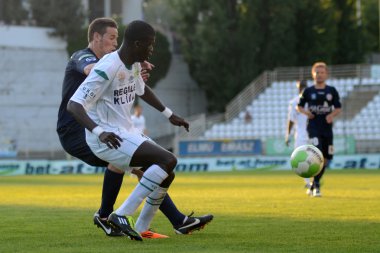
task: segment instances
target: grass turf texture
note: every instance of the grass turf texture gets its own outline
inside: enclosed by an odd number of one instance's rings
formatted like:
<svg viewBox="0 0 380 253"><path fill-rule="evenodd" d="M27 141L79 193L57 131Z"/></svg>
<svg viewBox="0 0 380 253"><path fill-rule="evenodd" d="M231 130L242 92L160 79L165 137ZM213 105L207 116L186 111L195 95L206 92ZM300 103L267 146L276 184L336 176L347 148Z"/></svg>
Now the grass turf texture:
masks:
<svg viewBox="0 0 380 253"><path fill-rule="evenodd" d="M215 218L204 230L195 232L189 236L175 235L168 220L159 212L151 224L158 232L169 235L170 239L156 240L145 240L141 243L122 238L106 237L103 232L92 224L92 216L100 202L102 175L25 176L0 177L0 252L140 252L290 252L380 252L380 171L346 170L344 171L327 171L323 181L322 198L313 198L306 196L303 186L303 179L288 171L265 171L214 173L178 173L172 187L169 192L182 212L188 213L195 209L197 215L213 213ZM123 186L116 205L119 206L136 183L136 179L125 175Z"/></svg>

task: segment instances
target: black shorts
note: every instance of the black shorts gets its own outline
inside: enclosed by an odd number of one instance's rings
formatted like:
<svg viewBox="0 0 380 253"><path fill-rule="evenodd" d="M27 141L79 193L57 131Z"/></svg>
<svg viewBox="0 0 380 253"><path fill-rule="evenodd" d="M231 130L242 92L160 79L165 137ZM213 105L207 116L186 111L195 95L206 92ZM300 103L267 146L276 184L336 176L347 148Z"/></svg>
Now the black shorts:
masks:
<svg viewBox="0 0 380 253"><path fill-rule="evenodd" d="M108 167L108 162L102 160L95 155L91 150L87 144L85 138L85 130L80 126L71 126L69 127L65 127L57 129L58 136L62 146L65 151L69 154L79 159L92 166L101 167Z"/></svg>
<svg viewBox="0 0 380 253"><path fill-rule="evenodd" d="M332 160L334 151L333 144L333 135L321 135L316 133L310 132L309 133L309 143L319 148L323 155L325 159L330 160Z"/></svg>

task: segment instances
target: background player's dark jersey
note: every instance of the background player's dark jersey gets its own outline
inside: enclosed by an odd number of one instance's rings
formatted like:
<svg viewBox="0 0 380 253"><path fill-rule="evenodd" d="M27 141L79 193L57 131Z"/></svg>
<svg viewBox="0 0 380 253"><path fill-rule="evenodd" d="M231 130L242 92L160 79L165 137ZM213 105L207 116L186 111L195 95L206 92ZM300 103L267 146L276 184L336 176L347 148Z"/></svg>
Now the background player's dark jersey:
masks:
<svg viewBox="0 0 380 253"><path fill-rule="evenodd" d="M326 116L331 113L334 109L341 108L341 105L339 95L336 89L332 86L326 85L324 89L316 89L314 85L305 89L300 98L299 106L303 107L307 104L310 112L316 116L312 119L309 119L308 122L307 129L309 133L316 131L320 134L328 135L332 134L332 124L328 124L326 120Z"/></svg>
<svg viewBox="0 0 380 253"><path fill-rule="evenodd" d="M90 48L86 48L78 51L73 54L70 59L66 67L65 74L62 87L62 99L59 110L58 115L57 129L63 128L73 124L78 124L76 120L72 116L66 109L67 104L70 99L77 89L87 76L84 72L84 68L88 65L98 62L99 60Z"/></svg>

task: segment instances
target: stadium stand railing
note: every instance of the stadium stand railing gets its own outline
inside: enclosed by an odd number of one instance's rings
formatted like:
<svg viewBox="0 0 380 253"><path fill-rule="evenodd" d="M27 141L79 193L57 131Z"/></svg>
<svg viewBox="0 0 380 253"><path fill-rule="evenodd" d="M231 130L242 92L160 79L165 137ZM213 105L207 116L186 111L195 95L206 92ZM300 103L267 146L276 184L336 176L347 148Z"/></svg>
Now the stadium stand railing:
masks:
<svg viewBox="0 0 380 253"><path fill-rule="evenodd" d="M311 85L310 65L307 67L298 67L278 68L272 71L265 71L244 88L226 107L225 113L214 115L199 114L188 118L190 125L190 132L188 133L181 128L171 127L168 134L154 138L157 142L168 148L173 147L178 140L187 139L218 139L229 138L233 139L252 138L260 139L265 142L267 138L274 137L284 138L287 113L287 103L296 94L295 81L302 79L307 79ZM337 65L329 66L330 78L327 83L336 87L342 96L343 113L335 122L334 129L335 135L346 136L354 136L356 143L356 153L376 153L380 152L380 102L380 71L376 72L376 66L365 64L360 65ZM14 132L8 132L0 138L0 151L10 154L16 149L12 147L18 143L10 144L13 136L18 136L22 141L27 142L31 148L17 151L17 159L70 159L61 149L57 150L52 143L41 143L40 139L41 135L51 135L50 139L57 139L55 132L47 131L43 128L38 134L24 136L10 126L9 121L3 120L0 124L1 131L6 127ZM252 114L252 122L243 124L246 110ZM271 97L270 104L267 97ZM41 113L46 112L41 109ZM45 149L40 148L42 145Z"/></svg>

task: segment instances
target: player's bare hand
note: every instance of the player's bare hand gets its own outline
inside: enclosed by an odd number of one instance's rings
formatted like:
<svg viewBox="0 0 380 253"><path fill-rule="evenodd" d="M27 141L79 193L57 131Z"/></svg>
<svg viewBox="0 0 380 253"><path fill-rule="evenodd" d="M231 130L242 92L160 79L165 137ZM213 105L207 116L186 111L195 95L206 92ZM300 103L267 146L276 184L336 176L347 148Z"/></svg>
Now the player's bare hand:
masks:
<svg viewBox="0 0 380 253"><path fill-rule="evenodd" d="M187 130L185 131L189 132L189 123L182 118L174 114L173 113L169 119L170 122L174 125L178 126L182 126Z"/></svg>
<svg viewBox="0 0 380 253"><path fill-rule="evenodd" d="M155 66L149 62L145 61L141 63L141 66L143 70L149 70L149 71L153 69Z"/></svg>
<svg viewBox="0 0 380 253"><path fill-rule="evenodd" d="M120 142L122 142L122 139L117 135L111 132L102 132L99 137L100 141L106 144L109 148L113 149L117 149L121 146Z"/></svg>
<svg viewBox="0 0 380 253"><path fill-rule="evenodd" d="M330 124L333 122L334 117L330 114L329 113L326 117L326 122Z"/></svg>
<svg viewBox="0 0 380 253"><path fill-rule="evenodd" d="M312 114L309 110L307 114L307 115L309 119L313 119L315 116L316 115Z"/></svg>
<svg viewBox="0 0 380 253"><path fill-rule="evenodd" d="M149 79L150 75L147 70L143 69L141 72L141 76L144 82L145 82Z"/></svg>

